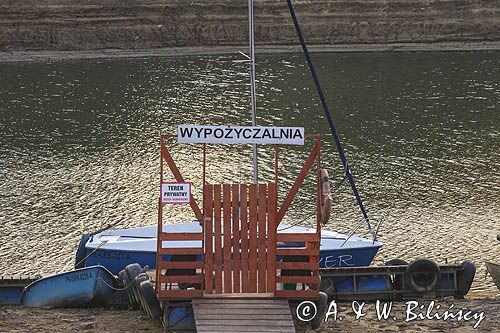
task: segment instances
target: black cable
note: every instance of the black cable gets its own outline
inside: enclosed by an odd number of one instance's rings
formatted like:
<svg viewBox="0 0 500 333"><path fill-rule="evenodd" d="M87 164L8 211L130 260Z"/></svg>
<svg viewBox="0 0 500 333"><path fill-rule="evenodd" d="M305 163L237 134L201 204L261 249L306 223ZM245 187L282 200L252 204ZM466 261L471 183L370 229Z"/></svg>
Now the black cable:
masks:
<svg viewBox="0 0 500 333"><path fill-rule="evenodd" d="M336 144L340 159L341 159L345 174L348 179L357 202L362 213L367 222L369 230L371 231L371 226L369 222L369 218L359 193L356 186L347 161L344 150L337 132L335 124L328 106L322 89L313 63L311 58L295 13L291 0L287 0L288 7L297 33L301 45L307 62L309 66L322 106Z"/></svg>

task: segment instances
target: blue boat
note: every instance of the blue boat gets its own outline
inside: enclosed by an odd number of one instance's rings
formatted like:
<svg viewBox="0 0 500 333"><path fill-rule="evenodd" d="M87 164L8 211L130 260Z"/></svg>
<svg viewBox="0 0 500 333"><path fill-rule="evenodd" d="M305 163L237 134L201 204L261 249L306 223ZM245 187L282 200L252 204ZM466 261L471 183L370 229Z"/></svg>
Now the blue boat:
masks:
<svg viewBox="0 0 500 333"><path fill-rule="evenodd" d="M21 295L20 304L29 307L83 307L102 306L106 305L114 291L118 287L118 283L115 277L103 266L97 265L74 270L75 271L66 272L48 276L40 279L32 283L26 287Z"/></svg>
<svg viewBox="0 0 500 333"><path fill-rule="evenodd" d="M81 240L76 257L77 268L95 265L101 265L105 267L111 272L116 275L129 264L138 263L143 267L147 265L151 269L156 268L157 235L157 226L144 227L115 230L106 230L93 235L84 235ZM379 242L356 236L349 237L348 235L330 231L322 230L321 234L320 257L319 268L369 266L382 244ZM187 232L201 232L201 225L196 221L184 223L172 224L163 226L164 232L172 233ZM295 226L280 224L280 232L296 233L301 232L315 232L314 228ZM180 242L169 242L168 246L184 247L202 247L201 241L184 241ZM296 246L299 244L285 243L277 246ZM165 261L170 260L170 256L164 256Z"/></svg>

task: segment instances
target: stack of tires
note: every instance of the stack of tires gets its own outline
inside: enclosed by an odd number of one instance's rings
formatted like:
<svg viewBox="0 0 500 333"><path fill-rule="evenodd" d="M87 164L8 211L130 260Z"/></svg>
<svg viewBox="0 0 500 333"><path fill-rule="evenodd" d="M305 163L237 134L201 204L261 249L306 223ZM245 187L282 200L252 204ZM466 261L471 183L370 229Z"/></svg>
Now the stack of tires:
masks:
<svg viewBox="0 0 500 333"><path fill-rule="evenodd" d="M150 280L149 277L143 268L139 264L135 263L126 266L124 270L120 271L119 277L127 291L129 302L134 309L142 308L148 317L155 319L160 318L162 313L158 299L155 292L153 284Z"/></svg>

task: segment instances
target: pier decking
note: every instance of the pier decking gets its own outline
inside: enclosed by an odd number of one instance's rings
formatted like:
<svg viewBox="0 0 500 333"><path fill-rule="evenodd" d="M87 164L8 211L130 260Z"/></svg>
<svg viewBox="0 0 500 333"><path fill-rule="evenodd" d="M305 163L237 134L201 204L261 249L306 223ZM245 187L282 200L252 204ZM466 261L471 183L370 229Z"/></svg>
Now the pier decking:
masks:
<svg viewBox="0 0 500 333"><path fill-rule="evenodd" d="M287 300L283 300L271 298L256 299L214 298L207 298L193 300L192 305L196 323L196 329L198 333L219 332L233 332L237 333L242 332L295 332L289 305Z"/></svg>

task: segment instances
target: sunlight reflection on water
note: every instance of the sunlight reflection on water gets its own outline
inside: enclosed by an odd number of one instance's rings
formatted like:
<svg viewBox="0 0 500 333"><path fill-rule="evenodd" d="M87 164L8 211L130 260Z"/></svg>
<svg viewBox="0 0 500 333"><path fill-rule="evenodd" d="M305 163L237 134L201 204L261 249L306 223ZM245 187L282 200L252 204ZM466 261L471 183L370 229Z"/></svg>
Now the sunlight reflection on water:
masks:
<svg viewBox="0 0 500 333"><path fill-rule="evenodd" d="M178 124L250 125L245 64L233 62L237 56L203 56L125 60L93 60L37 64L21 63L0 65L0 231L1 271L5 274L52 272L72 265L74 253L81 234L102 227L118 217L125 216L120 228L156 224L159 171L159 133L174 133ZM386 220L380 239L385 244L376 259L377 263L397 257L409 260L418 257L431 257L441 262L471 259L479 266L474 290L495 290L490 280L483 281L485 260L499 257L497 240L500 202L500 60L499 53L471 53L377 54L315 54L314 58L358 185L370 212L385 214ZM259 55L257 69L258 123L262 125L305 126L307 134L322 134L322 162L329 170L335 184L342 179L340 164L310 78L300 54ZM251 180L250 147L213 147L209 148L209 175L215 179ZM329 229L347 233L357 222L360 215L349 189L344 185L334 195L334 208ZM289 188L305 157L303 151L284 147L280 167L282 193ZM199 182L201 175L196 146L174 147L180 167L188 179ZM299 193L288 219L308 223L314 203L307 194ZM270 153L262 148L261 178L271 177ZM170 211L169 220L173 222L191 218L189 211Z"/></svg>

